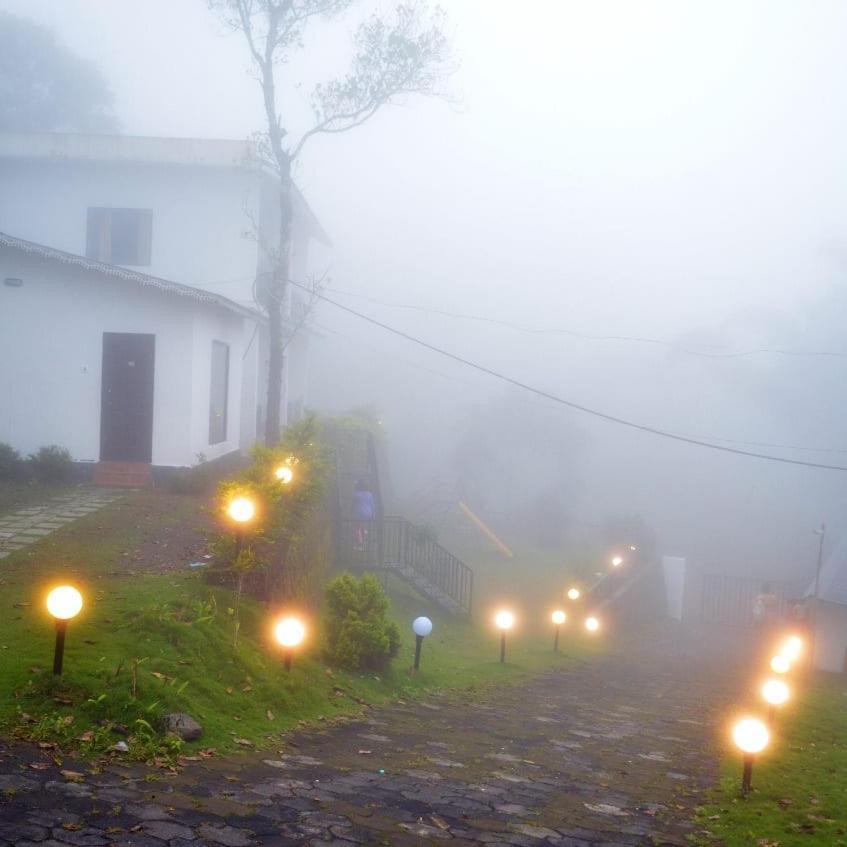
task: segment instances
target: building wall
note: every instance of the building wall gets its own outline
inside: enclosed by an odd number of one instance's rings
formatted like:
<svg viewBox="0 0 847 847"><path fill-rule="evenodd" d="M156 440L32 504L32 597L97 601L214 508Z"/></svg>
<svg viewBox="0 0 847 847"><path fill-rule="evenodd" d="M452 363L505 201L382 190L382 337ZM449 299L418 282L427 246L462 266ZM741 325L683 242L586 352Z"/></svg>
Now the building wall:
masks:
<svg viewBox="0 0 847 847"><path fill-rule="evenodd" d="M191 391L192 397L191 439L192 463L199 460L200 454L210 460L238 450L241 445L241 433L243 354L249 336L245 339L245 325L249 323L252 329L253 323L237 318L222 310L197 310L193 317L193 353ZM213 341L223 342L229 346L229 376L227 406L227 425L225 441L213 445L209 444L209 418L211 379L211 354Z"/></svg>
<svg viewBox="0 0 847 847"><path fill-rule="evenodd" d="M11 235L78 255L86 254L87 212L89 207L152 209L151 265L136 268L141 272L216 292L244 304L253 305L253 286L259 252L251 220L259 221L260 176L256 171L235 167L205 167L188 165L31 159L0 159L0 231Z"/></svg>
<svg viewBox="0 0 847 847"><path fill-rule="evenodd" d="M240 428L240 383L245 319L220 308L178 297L7 250L0 251L0 439L25 455L44 445L56 443L69 449L75 461L99 460L102 341L103 332L150 333L156 336L154 383L153 458L154 465L175 466L194 464L199 451L212 458L238 448ZM209 363L213 336L231 344L231 363L228 441L210 448L208 444ZM1 283L7 276L24 280L21 288L10 288Z"/></svg>
<svg viewBox="0 0 847 847"><path fill-rule="evenodd" d="M847 606L821 602L813 613L815 617L815 626L814 664L817 669L831 672L844 673L847 669Z"/></svg>

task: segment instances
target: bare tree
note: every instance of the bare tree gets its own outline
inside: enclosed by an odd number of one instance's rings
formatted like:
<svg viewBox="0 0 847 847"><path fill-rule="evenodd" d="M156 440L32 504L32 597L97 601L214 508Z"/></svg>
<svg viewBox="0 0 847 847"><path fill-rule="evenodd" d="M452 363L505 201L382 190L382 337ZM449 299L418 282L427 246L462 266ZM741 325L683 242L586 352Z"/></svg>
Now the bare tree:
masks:
<svg viewBox="0 0 847 847"><path fill-rule="evenodd" d="M279 89L293 89L295 81L289 78L291 54L304 48L304 34L313 24L333 18L357 4L357 0L208 0L210 9L220 15L227 25L243 34L263 93L267 130L260 134L260 152L278 176L280 217L278 243L272 253L272 269L269 282L258 298L269 317L269 358L265 442L270 445L277 442L281 432L279 415L286 336L284 309L290 278L293 195L292 167L310 140L318 135L346 132L366 122L385 105L400 103L410 94L439 95L439 84L451 72L448 42L443 30L444 13L437 7L431 10L423 0L399 3L390 19L373 14L360 24L353 37L353 59L346 75L315 86L310 97L315 123L298 136L292 136L290 112L280 105Z"/></svg>

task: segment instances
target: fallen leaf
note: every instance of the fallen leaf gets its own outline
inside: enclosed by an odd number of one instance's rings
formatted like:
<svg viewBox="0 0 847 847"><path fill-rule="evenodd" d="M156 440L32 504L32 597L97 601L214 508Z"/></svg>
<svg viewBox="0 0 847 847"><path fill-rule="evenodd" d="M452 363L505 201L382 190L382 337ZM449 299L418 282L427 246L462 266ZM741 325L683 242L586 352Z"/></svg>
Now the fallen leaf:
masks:
<svg viewBox="0 0 847 847"><path fill-rule="evenodd" d="M782 798L778 801L778 805L782 808L788 808L793 805L793 800L789 798Z"/></svg>
<svg viewBox="0 0 847 847"><path fill-rule="evenodd" d="M37 770L45 770L50 767L49 763L39 762L31 762L29 765L30 768Z"/></svg>
<svg viewBox="0 0 847 847"><path fill-rule="evenodd" d="M25 608L30 606L32 604L28 601L19 601L21 602L17 602L13 603L13 607L18 608Z"/></svg>
<svg viewBox="0 0 847 847"><path fill-rule="evenodd" d="M38 745L39 749L46 750L53 750L57 748L56 742L39 742Z"/></svg>
<svg viewBox="0 0 847 847"><path fill-rule="evenodd" d="M198 755L203 758L210 758L214 756L217 752L216 748L205 748L198 751Z"/></svg>
<svg viewBox="0 0 847 847"><path fill-rule="evenodd" d="M266 716L269 721L271 721L275 720L275 717L273 712L269 709L266 712Z"/></svg>
<svg viewBox="0 0 847 847"><path fill-rule="evenodd" d="M37 666L33 666L29 668L29 672L33 674L40 674L44 672L44 668L42 668Z"/></svg>
<svg viewBox="0 0 847 847"><path fill-rule="evenodd" d="M255 745L250 740L242 738L235 738L233 743L243 746L247 746L251 747Z"/></svg>
<svg viewBox="0 0 847 847"><path fill-rule="evenodd" d="M84 781L85 775L80 772L69 770L60 771L61 775L65 777L66 780L70 782L80 782Z"/></svg>
<svg viewBox="0 0 847 847"><path fill-rule="evenodd" d="M94 732L89 730L85 732L80 736L78 738L79 741L86 742L92 742L94 739Z"/></svg>
<svg viewBox="0 0 847 847"><path fill-rule="evenodd" d="M68 831L77 831L83 828L83 824L72 822L67 822L62 824L62 828Z"/></svg>
<svg viewBox="0 0 847 847"><path fill-rule="evenodd" d="M449 830L449 824L442 818L437 815L433 814L429 817L435 825L440 829L445 830Z"/></svg>
<svg viewBox="0 0 847 847"><path fill-rule="evenodd" d="M359 755L372 755L372 751L370 750L361 749L357 751Z"/></svg>

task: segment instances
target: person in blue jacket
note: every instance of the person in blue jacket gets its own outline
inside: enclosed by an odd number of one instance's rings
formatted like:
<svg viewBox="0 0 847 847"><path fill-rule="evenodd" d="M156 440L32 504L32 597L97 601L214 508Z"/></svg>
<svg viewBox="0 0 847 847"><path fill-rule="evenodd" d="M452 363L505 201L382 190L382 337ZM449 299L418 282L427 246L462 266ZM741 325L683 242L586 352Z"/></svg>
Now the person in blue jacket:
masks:
<svg viewBox="0 0 847 847"><path fill-rule="evenodd" d="M364 481L360 480L356 485L353 495L352 509L353 517L356 522L355 533L356 549L364 550L368 535L368 525L376 518L376 505L374 496Z"/></svg>

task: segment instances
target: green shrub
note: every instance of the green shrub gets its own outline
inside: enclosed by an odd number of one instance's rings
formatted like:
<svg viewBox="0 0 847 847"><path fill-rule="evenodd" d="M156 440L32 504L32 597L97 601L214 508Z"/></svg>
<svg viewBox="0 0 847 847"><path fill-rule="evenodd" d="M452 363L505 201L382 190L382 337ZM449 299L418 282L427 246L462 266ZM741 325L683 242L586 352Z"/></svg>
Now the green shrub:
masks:
<svg viewBox="0 0 847 847"><path fill-rule="evenodd" d="M384 668L399 650L400 634L397 625L386 618L389 601L379 582L373 575L367 574L358 579L349 574L342 574L330 582L326 589L327 611L327 658L333 664L352 669L377 670Z"/></svg>
<svg viewBox="0 0 847 847"><path fill-rule="evenodd" d="M23 463L19 453L9 445L5 443L0 443L0 479L13 479L23 475Z"/></svg>
<svg viewBox="0 0 847 847"><path fill-rule="evenodd" d="M71 455L68 450L57 445L50 445L39 448L37 452L28 456L28 462L33 474L38 481L48 483L65 482L70 480L73 472L73 464Z"/></svg>

